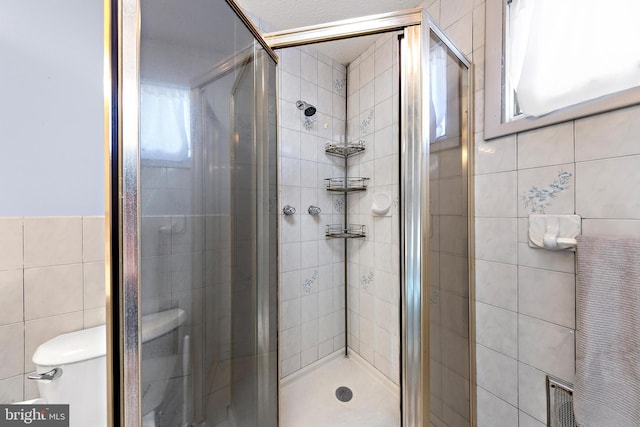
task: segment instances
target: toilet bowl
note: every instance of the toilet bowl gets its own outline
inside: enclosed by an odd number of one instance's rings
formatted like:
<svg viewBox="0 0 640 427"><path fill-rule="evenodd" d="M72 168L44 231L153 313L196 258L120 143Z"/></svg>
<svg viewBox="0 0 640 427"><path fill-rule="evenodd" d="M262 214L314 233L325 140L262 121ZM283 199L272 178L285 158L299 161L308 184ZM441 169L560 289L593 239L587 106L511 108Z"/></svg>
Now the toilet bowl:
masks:
<svg viewBox="0 0 640 427"><path fill-rule="evenodd" d="M102 325L96 327L60 335L40 345L36 350L32 359L37 368L36 374L30 375L30 379L37 381L42 403L57 404L69 404L70 427L106 427L107 422L106 401L106 326ZM151 341L164 335L180 326L185 321L185 312L180 309L172 309L142 317L142 343ZM154 373L153 396L143 397L143 413L147 420L152 419L154 410L161 403L168 379L173 370L177 355L154 359Z"/></svg>

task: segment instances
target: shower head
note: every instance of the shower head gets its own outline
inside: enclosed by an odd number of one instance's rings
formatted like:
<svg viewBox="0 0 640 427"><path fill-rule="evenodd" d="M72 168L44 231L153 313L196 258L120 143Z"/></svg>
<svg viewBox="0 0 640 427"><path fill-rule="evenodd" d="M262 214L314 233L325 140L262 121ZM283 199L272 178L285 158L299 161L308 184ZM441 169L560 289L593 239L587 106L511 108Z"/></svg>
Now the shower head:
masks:
<svg viewBox="0 0 640 427"><path fill-rule="evenodd" d="M312 117L316 114L317 110L316 107L303 101L300 100L296 102L296 105L299 110L303 111L305 116L308 117Z"/></svg>

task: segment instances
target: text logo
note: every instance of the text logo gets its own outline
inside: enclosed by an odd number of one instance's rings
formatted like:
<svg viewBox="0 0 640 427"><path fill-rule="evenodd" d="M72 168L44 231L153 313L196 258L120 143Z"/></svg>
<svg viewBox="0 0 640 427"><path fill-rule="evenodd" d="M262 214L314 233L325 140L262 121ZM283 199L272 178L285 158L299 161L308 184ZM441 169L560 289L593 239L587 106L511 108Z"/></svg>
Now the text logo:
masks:
<svg viewBox="0 0 640 427"><path fill-rule="evenodd" d="M0 405L0 427L32 426L35 427L69 427L69 405Z"/></svg>

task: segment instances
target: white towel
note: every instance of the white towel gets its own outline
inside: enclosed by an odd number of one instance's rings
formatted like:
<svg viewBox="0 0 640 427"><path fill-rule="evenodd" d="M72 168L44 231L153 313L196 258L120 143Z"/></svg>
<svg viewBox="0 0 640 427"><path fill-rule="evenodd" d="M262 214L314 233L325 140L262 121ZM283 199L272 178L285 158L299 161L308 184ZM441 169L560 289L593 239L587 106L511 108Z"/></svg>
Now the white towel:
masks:
<svg viewBox="0 0 640 427"><path fill-rule="evenodd" d="M574 410L577 423L582 427L640 427L640 240L579 236L577 254L578 263L577 296L576 372L574 392Z"/></svg>

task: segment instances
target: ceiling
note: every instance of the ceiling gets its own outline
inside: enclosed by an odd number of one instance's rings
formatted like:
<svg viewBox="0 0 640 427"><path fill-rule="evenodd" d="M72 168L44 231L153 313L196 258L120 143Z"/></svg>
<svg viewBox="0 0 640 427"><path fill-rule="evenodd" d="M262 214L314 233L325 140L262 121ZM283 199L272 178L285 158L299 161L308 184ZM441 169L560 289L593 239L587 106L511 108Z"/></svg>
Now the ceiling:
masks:
<svg viewBox="0 0 640 427"><path fill-rule="evenodd" d="M422 0L235 0L239 5L251 15L259 17L261 27L266 28L270 31L276 31L363 16L396 11L413 8L420 4ZM314 45L320 52L343 64L349 63L363 52L371 45L371 38L359 37Z"/></svg>

